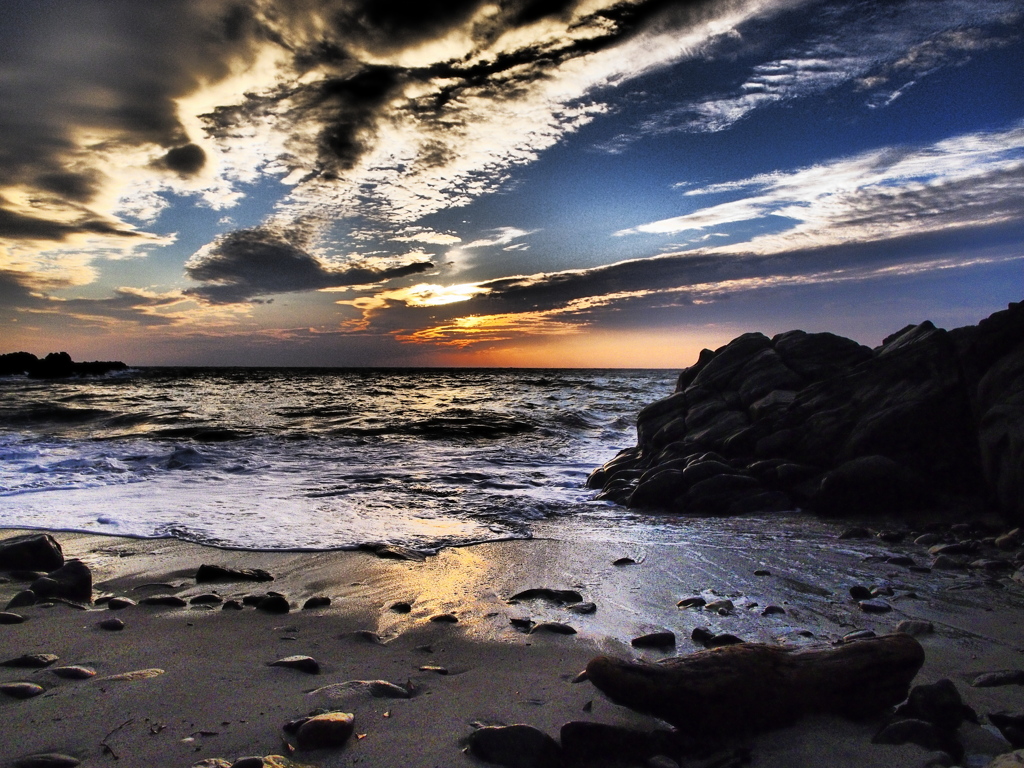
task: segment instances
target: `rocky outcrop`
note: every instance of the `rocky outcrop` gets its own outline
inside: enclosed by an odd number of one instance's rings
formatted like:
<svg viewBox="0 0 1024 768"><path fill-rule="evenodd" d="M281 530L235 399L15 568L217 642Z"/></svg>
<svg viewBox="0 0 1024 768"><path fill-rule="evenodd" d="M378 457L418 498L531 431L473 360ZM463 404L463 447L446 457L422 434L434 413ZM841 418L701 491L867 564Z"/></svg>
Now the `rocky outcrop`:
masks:
<svg viewBox="0 0 1024 768"><path fill-rule="evenodd" d="M102 375L113 371L126 370L129 366L119 361L74 362L67 352L51 353L41 359L25 351L0 355L0 375L27 375L31 378L50 379Z"/></svg>
<svg viewBox="0 0 1024 768"><path fill-rule="evenodd" d="M1024 303L1017 303L974 326L946 331L926 322L901 329L873 350L834 334L791 331L771 338L759 333L744 334L718 350L703 350L695 364L680 374L674 394L643 409L637 420L638 443L593 472L587 482L601 497L634 507L723 515L808 508L823 514L900 514L947 504L987 502L1013 517L1024 518Z"/></svg>

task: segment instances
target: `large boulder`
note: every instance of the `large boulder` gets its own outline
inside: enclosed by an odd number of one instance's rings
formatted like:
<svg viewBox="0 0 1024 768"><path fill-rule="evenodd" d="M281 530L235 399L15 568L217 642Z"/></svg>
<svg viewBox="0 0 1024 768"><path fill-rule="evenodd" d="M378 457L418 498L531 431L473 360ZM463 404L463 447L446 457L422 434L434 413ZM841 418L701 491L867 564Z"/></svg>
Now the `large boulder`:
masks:
<svg viewBox="0 0 1024 768"><path fill-rule="evenodd" d="M88 604L92 602L92 577L91 572L87 565L80 560L74 559L66 562L61 567L34 581L29 588L42 599L57 598Z"/></svg>
<svg viewBox="0 0 1024 768"><path fill-rule="evenodd" d="M60 568L64 563L64 557L60 544L50 534L28 534L14 537L0 541L0 570L24 570L49 572Z"/></svg>

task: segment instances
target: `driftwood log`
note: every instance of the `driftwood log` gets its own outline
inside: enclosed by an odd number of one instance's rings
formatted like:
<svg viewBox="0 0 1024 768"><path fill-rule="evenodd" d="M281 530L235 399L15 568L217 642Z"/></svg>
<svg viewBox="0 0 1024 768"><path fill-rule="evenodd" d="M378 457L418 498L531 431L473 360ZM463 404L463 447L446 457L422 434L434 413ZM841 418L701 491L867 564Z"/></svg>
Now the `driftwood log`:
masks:
<svg viewBox="0 0 1024 768"><path fill-rule="evenodd" d="M925 660L922 646L909 635L893 634L822 649L798 650L760 644L746 643L697 652L655 664L623 660L602 656L592 659L586 669L589 680L613 702L662 719L688 734L752 733L787 725L806 714L835 714L855 719L869 717L905 700L911 682Z"/></svg>

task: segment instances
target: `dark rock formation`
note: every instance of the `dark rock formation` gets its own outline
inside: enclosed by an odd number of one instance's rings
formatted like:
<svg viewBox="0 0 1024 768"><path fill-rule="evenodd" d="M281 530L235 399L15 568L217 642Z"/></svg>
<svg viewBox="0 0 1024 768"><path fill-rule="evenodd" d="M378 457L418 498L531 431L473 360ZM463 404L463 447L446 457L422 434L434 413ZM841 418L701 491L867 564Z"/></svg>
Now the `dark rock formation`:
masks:
<svg viewBox="0 0 1024 768"><path fill-rule="evenodd" d="M1008 515L1024 519L1024 303L1016 303L973 326L946 332L927 322L898 331L873 350L833 334L792 331L769 338L759 333L747 333L715 351L704 350L695 364L680 374L674 394L643 409L637 420L638 442L592 473L587 486L600 490L598 497L634 507L722 515L809 508L823 514L897 514L943 506L992 504Z"/></svg>
<svg viewBox="0 0 1024 768"><path fill-rule="evenodd" d="M42 359L24 351L0 355L0 375L20 375L27 374L30 378L49 379L102 375L115 371L125 370L129 367L123 362L115 361L74 362L67 352L51 353Z"/></svg>
<svg viewBox="0 0 1024 768"><path fill-rule="evenodd" d="M80 603L91 604L92 600L92 575L90 569L80 560L74 559L66 562L59 568L33 582L30 588L40 599L60 598Z"/></svg>
<svg viewBox="0 0 1024 768"><path fill-rule="evenodd" d="M50 534L29 534L10 538L0 542L0 570L28 570L48 572L60 568L64 563L64 556L60 545Z"/></svg>

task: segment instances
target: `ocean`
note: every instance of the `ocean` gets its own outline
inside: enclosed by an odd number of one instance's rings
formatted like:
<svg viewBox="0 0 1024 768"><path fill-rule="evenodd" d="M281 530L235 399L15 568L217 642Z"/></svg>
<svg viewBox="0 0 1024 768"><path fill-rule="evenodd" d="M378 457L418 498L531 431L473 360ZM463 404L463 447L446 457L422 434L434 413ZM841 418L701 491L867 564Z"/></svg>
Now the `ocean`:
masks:
<svg viewBox="0 0 1024 768"><path fill-rule="evenodd" d="M491 540L531 537L537 525L582 517L618 519L624 510L597 500L584 483L589 472L635 442L635 417L642 407L673 392L676 370L144 368L98 377L52 381L0 377L0 527L78 531L137 537L173 537L216 546L250 549L324 550L382 542L429 550Z"/></svg>

